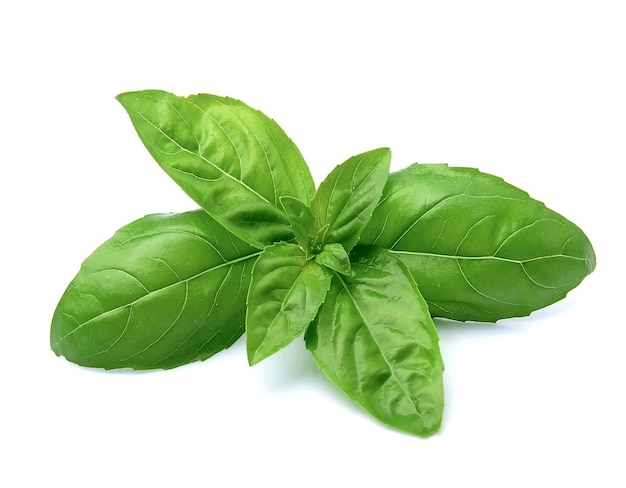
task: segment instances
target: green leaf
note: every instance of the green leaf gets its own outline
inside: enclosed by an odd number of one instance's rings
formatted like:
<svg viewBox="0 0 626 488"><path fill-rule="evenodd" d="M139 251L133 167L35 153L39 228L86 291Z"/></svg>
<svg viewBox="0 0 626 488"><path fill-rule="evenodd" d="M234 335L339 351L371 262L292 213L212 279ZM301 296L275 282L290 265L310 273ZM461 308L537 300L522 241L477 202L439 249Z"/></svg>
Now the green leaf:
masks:
<svg viewBox="0 0 626 488"><path fill-rule="evenodd" d="M296 244L280 243L265 248L254 266L248 299L248 311L246 317L246 345L248 352L248 361L252 366L288 345L303 333L314 318L328 291L332 274L314 261L307 260L303 251Z"/></svg>
<svg viewBox="0 0 626 488"><path fill-rule="evenodd" d="M296 240L302 249L306 252L309 250L311 238L315 230L315 222L314 217L309 207L304 203L298 199L293 197L286 196L281 198L280 201L289 220L292 230L295 234Z"/></svg>
<svg viewBox="0 0 626 488"><path fill-rule="evenodd" d="M259 248L279 240L291 240L293 234L279 201L281 196L293 196L308 204L314 192L314 184L307 166L297 148L276 123L258 111L237 100L206 94L195 95L184 98L162 91L149 90L119 94L117 98L127 111L143 143L157 162L180 186L189 195L216 220L241 239Z"/></svg>
<svg viewBox="0 0 626 488"><path fill-rule="evenodd" d="M311 203L311 209L315 217L318 229L322 229L328 225L329 227L322 245L330 243L341 243L348 253L359 241L360 234L371 217L373 211L381 196L388 175L391 153L388 148L380 148L353 157L336 167L321 184Z"/></svg>
<svg viewBox="0 0 626 488"><path fill-rule="evenodd" d="M328 244L324 247L323 251L315 256L315 261L319 264L324 266L339 273L347 276L351 276L351 266L349 257L342 245L337 243L332 244Z"/></svg>
<svg viewBox="0 0 626 488"><path fill-rule="evenodd" d="M253 264L258 252L235 237L214 221L202 210L179 214L163 214L146 216L122 228L88 257L60 300L53 317L50 338L53 351L80 365L109 369L126 367L136 369L172 368L193 361L205 359L234 343L244 331L245 303Z"/></svg>
<svg viewBox="0 0 626 488"><path fill-rule="evenodd" d="M502 318L526 315L561 299L595 268L595 256L591 243L580 228L526 193L496 177L468 168L452 168L445 165L416 165L390 175L383 196L362 236L362 243L374 244L390 249L407 265L434 315L458 320L495 321Z"/></svg>
<svg viewBox="0 0 626 488"><path fill-rule="evenodd" d="M444 403L443 396L443 362L439 351L437 334L426 304L406 267L388 251L373 247L357 247L351 255L353 277L336 276L316 319L306 333L306 343L320 369L347 395L377 419L388 425L419 436L428 436L440 428Z"/></svg>
<svg viewBox="0 0 626 488"><path fill-rule="evenodd" d="M280 243L268 247L262 252L255 264L247 302L246 331L247 350L249 362L252 366L286 346L302 334L314 318L328 291L332 274L328 270L311 260L307 260L303 251L296 244Z"/></svg>

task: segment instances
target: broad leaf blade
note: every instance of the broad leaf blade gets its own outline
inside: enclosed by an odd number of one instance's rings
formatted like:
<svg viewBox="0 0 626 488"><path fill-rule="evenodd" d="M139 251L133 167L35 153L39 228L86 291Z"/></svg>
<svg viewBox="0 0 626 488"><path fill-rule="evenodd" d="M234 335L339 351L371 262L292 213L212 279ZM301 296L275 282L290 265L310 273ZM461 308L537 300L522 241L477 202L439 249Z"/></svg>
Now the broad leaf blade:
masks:
<svg viewBox="0 0 626 488"><path fill-rule="evenodd" d="M281 196L293 196L308 203L314 192L313 180L298 149L277 124L260 112L237 100L206 94L195 95L184 98L163 91L150 90L120 94L117 98L127 111L143 143L162 168L203 208L215 219L240 238L259 248L276 241L292 239L293 234L279 201Z"/></svg>
<svg viewBox="0 0 626 488"><path fill-rule="evenodd" d="M202 210L180 214L163 214L146 216L122 228L85 260L80 270L63 295L54 314L51 327L51 347L55 353L83 366L106 368L165 369L204 359L229 346L241 336L244 330L245 302L253 264L258 252L235 237L214 221Z"/></svg>
<svg viewBox="0 0 626 488"><path fill-rule="evenodd" d="M329 226L325 239L322 244L333 243L341 243L348 252L356 245L380 198L388 176L391 153L388 148L380 148L353 157L336 167L321 184L311 203L311 208L319 229Z"/></svg>
<svg viewBox="0 0 626 488"><path fill-rule="evenodd" d="M452 168L445 165L416 165L390 175L381 201L362 236L362 243L375 244L390 249L408 266L429 305L432 315L459 320L494 321L503 318L526 315L561 299L595 268L595 255L591 244L580 228L526 193L496 177L468 168Z"/></svg>
<svg viewBox="0 0 626 488"><path fill-rule="evenodd" d="M328 291L332 275L329 271L311 260L306 260L304 252L294 244L280 243L266 248L259 257L254 267L247 304L246 335L248 358L252 366L286 346L302 334L314 318Z"/></svg>
<svg viewBox="0 0 626 488"><path fill-rule="evenodd" d="M427 307L407 269L387 250L369 247L358 247L352 254L353 277L336 277L315 321L307 331L306 342L321 370L345 393L367 411L385 424L421 436L427 436L437 431L440 427L444 403L443 396L443 364L438 345L438 337Z"/></svg>

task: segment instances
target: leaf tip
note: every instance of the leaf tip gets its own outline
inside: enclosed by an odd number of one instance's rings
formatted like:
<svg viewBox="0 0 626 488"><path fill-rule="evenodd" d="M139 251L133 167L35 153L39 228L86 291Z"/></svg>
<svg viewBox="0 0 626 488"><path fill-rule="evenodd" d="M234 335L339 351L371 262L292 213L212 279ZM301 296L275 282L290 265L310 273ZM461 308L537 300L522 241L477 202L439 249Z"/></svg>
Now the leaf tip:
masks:
<svg viewBox="0 0 626 488"><path fill-rule="evenodd" d="M252 349L248 349L247 354L248 365L251 367L255 366L268 356L267 355L259 354L259 350L258 348L253 350Z"/></svg>
<svg viewBox="0 0 626 488"><path fill-rule="evenodd" d="M383 165L389 165L391 160L392 152L390 147L383 146L363 153L364 155L368 155L369 157L373 157L378 159L378 165L382 164Z"/></svg>
<svg viewBox="0 0 626 488"><path fill-rule="evenodd" d="M117 95L113 98L123 105L125 105L125 103L128 99L137 94L137 92L133 92L129 91L130 92L122 92Z"/></svg>

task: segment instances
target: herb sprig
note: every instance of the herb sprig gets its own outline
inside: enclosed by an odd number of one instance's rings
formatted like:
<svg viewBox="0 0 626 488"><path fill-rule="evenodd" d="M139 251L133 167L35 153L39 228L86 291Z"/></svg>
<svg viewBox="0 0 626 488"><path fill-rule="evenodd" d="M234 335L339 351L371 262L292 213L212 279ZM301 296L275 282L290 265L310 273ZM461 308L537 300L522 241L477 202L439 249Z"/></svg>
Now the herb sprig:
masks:
<svg viewBox="0 0 626 488"><path fill-rule="evenodd" d="M157 162L202 209L183 213L149 215L123 227L89 256L62 296L50 325L52 351L80 365L102 368L165 369L208 358L233 344L245 332L249 364L256 364L302 336L322 372L348 396L385 425L426 437L440 429L444 405L443 364L433 317L485 322L525 315L561 299L595 268L595 253L585 234L573 223L502 179L469 168L416 164L389 175L391 151L383 147L352 157L337 166L316 190L309 169L297 147L273 120L238 100L205 94L181 97L163 91L149 90L118 95L145 147Z"/></svg>

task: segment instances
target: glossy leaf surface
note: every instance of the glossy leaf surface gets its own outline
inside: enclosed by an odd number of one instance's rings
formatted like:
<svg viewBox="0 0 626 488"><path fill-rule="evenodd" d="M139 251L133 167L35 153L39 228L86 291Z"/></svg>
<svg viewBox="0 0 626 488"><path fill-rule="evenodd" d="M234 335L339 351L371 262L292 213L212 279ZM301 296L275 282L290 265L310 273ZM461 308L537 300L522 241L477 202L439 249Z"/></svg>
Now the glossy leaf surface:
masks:
<svg viewBox="0 0 626 488"><path fill-rule="evenodd" d="M444 403L443 396L443 364L438 345L438 337L427 307L406 267L387 250L371 247L357 247L351 256L353 277L335 275L331 287L315 321L307 330L306 343L320 368L340 389L372 415L384 423L407 432L422 436L430 435L440 428Z"/></svg>
<svg viewBox="0 0 626 488"><path fill-rule="evenodd" d="M298 149L275 122L258 111L237 100L205 94L181 97L162 91L149 90L119 94L117 98L127 111L143 143L160 166L203 208L215 219L240 238L259 248L276 241L292 239L293 234L279 201L281 196L293 196L308 204L314 193L314 184L308 168Z"/></svg>
<svg viewBox="0 0 626 488"><path fill-rule="evenodd" d="M205 359L234 343L244 332L245 304L253 264L258 252L216 223L202 210L178 214L162 214L146 216L122 228L88 257L62 297L54 314L51 329L51 346L55 353L81 365L109 369L126 367L136 369L170 368L194 361Z"/></svg>
<svg viewBox="0 0 626 488"><path fill-rule="evenodd" d="M336 167L320 185L311 203L311 209L315 217L318 230L328 226L322 245L330 243L341 243L348 253L357 243L361 234L380 198L388 176L391 153L388 148L381 148L354 156Z"/></svg>
<svg viewBox="0 0 626 488"><path fill-rule="evenodd" d="M254 267L247 304L246 331L246 342L249 362L252 366L286 346L302 334L314 318L328 291L332 273L312 260L307 260L303 251L296 244L280 243L266 248L259 257Z"/></svg>
<svg viewBox="0 0 626 488"><path fill-rule="evenodd" d="M362 242L379 245L393 251L409 268L429 306L433 315L459 320L494 321L502 318L526 315L561 299L595 268L595 255L589 239L576 225L519 189L494 176L468 168L453 168L446 165L416 165L390 175L383 196L362 236Z"/></svg>

